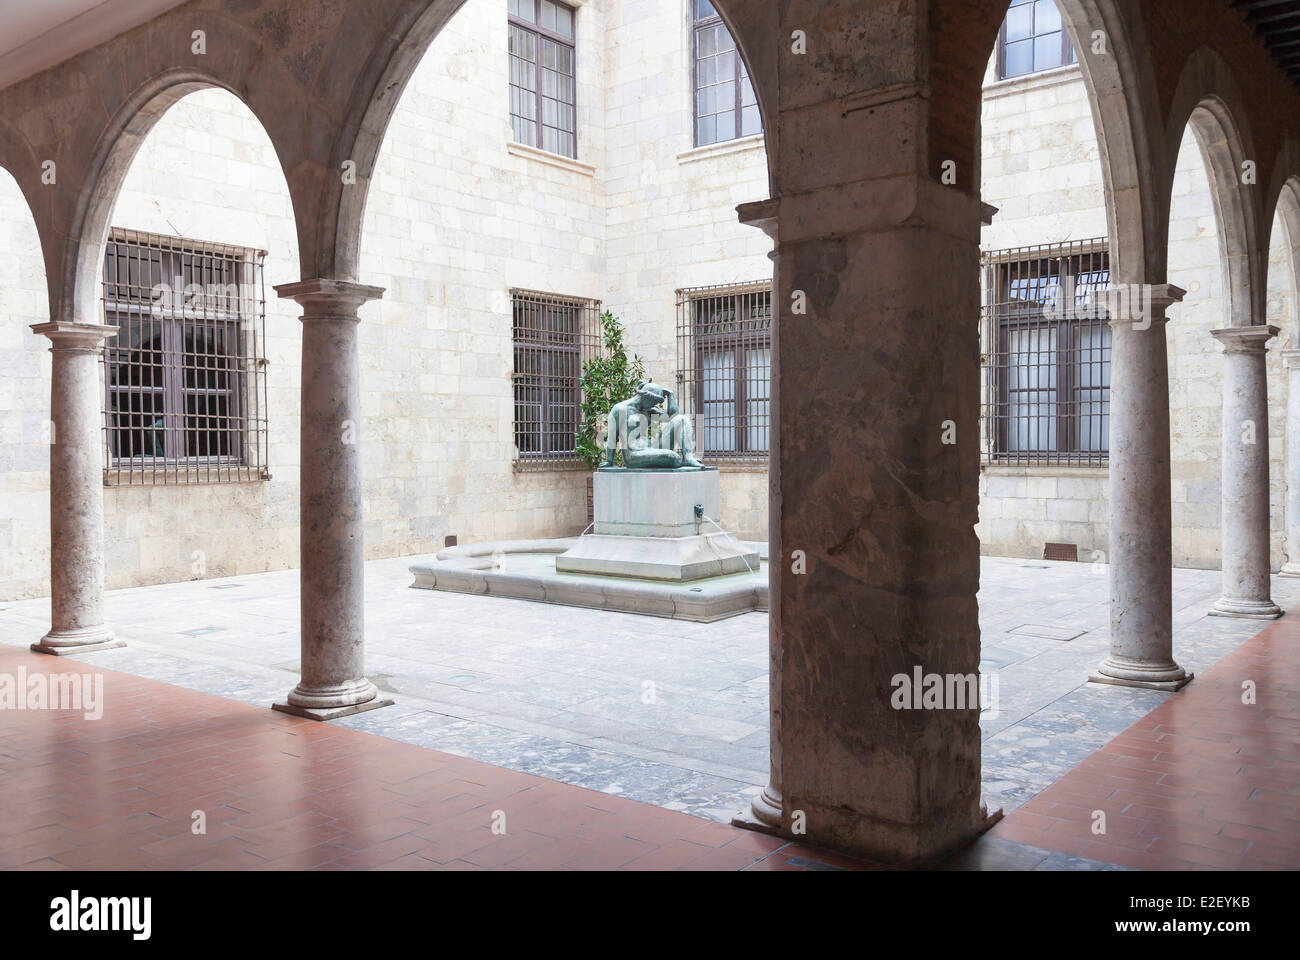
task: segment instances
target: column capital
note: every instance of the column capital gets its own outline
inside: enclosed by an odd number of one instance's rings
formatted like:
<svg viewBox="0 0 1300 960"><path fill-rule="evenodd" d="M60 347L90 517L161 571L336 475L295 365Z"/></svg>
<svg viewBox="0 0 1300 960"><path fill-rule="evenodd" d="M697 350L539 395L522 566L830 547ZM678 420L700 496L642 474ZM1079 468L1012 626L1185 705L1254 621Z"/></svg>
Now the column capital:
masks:
<svg viewBox="0 0 1300 960"><path fill-rule="evenodd" d="M357 309L366 302L382 298L385 291L383 287L361 284L357 282L324 278L314 278L285 284L275 285L274 289L280 298L296 300L304 309L303 319L319 317L355 316Z"/></svg>
<svg viewBox="0 0 1300 960"><path fill-rule="evenodd" d="M110 325L76 323L64 321L50 321L30 326L33 332L48 337L52 343L51 352L81 352L98 353L103 350L105 339L115 334L118 330L118 326Z"/></svg>
<svg viewBox="0 0 1300 960"><path fill-rule="evenodd" d="M1267 342L1280 332L1279 326L1265 325L1240 326L1211 330L1211 335L1223 345L1226 353L1262 353L1266 350Z"/></svg>
<svg viewBox="0 0 1300 960"><path fill-rule="evenodd" d="M1181 302L1186 294L1184 289L1168 283L1156 284L1135 283L1131 284L1115 284L1100 291L1100 299L1105 303L1109 316L1108 321L1112 328L1126 328L1130 326L1139 331L1147 329L1154 324L1162 325L1168 321L1165 311L1170 305Z"/></svg>
<svg viewBox="0 0 1300 960"><path fill-rule="evenodd" d="M774 241L778 241L778 226L779 198L769 198L764 200L742 203L736 207L739 222L761 229L768 236Z"/></svg>

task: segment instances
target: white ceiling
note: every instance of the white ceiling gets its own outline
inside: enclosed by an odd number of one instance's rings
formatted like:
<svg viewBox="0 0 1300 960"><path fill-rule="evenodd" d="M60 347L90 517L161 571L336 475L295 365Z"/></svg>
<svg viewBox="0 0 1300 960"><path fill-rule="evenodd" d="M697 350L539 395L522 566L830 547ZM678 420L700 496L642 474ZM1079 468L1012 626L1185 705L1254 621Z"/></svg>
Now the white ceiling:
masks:
<svg viewBox="0 0 1300 960"><path fill-rule="evenodd" d="M97 45L148 20L186 0L0 0L0 89Z"/></svg>

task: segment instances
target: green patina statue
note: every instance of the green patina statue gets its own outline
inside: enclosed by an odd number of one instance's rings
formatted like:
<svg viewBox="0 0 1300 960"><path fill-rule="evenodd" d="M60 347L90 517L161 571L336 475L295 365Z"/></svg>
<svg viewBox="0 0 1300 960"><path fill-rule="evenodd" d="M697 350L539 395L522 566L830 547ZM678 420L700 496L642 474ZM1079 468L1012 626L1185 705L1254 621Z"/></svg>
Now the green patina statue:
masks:
<svg viewBox="0 0 1300 960"><path fill-rule="evenodd" d="M635 396L614 405L609 412L605 445L606 459L601 469L614 469L616 452L621 444L624 452L624 464L631 469L704 469L702 462L695 458L695 442L693 426L688 416L679 412L675 392L659 384L642 380ZM652 429L655 414L662 414L668 417L656 433Z"/></svg>

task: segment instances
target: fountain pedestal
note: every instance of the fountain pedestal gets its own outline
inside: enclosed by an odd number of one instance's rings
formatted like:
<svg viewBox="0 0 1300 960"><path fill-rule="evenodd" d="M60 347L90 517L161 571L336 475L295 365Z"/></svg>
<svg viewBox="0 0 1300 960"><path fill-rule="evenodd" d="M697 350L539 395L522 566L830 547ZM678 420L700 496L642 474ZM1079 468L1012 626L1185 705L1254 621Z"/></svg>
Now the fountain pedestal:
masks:
<svg viewBox="0 0 1300 960"><path fill-rule="evenodd" d="M601 468L594 476L594 533L581 537L577 545L556 558L556 572L680 582L758 570L760 559L758 553L721 529L717 521L720 514L720 477L716 468L667 470L648 469Z"/></svg>

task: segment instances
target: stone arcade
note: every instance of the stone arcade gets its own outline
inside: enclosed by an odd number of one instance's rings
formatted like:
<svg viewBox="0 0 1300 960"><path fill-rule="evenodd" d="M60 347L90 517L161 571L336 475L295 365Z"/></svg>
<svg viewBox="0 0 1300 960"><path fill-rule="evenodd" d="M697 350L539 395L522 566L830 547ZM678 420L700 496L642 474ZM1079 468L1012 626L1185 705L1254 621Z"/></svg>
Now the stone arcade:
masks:
<svg viewBox="0 0 1300 960"><path fill-rule="evenodd" d="M981 737L977 710L891 712L887 681L921 662L927 674L973 675L981 659L978 616L981 363L979 346L982 86L1009 4L1006 0L714 0L752 79L754 112L762 112L767 195L735 197L741 218L773 241L769 504L770 778L752 813L771 830L809 842L897 864L922 865L969 842L989 826L980 803ZM29 637L41 654L102 650L119 641L104 615L104 462L96 356L104 349L103 268L112 212L133 155L162 115L188 93L214 87L237 95L265 127L292 199L296 275L276 291L302 308L302 366L284 389L296 394L302 441L296 510L301 554L301 673L284 706L319 720L384 704L364 665L362 454L340 435L362 409L361 305L381 295L364 274L361 232L377 156L398 98L428 45L463 5L457 0L189 0L122 5L93 35L51 28L11 71L0 86L0 161L27 201L39 240L48 313L32 329L54 345L48 413L58 433L48 459L51 621ZM1224 347L1222 494L1223 615L1270 618L1267 447L1241 448L1242 421L1266 415L1266 263L1274 214L1300 227L1300 99L1294 55L1270 46L1264 2L1217 0L1060 0L1058 6L1088 90L1105 183L1112 289L1141 291L1157 307L1149 330L1112 320L1108 525L1109 655L1098 677L1162 691L1185 684L1174 635L1169 338L1177 335L1165 312L1184 299L1169 277L1170 209L1179 145L1190 124L1204 148L1220 229L1228 310L1215 335ZM679 526L681 504L709 493L658 491ZM552 176L588 176L581 163L563 157ZM1289 492L1300 484L1300 461L1287 446ZM459 243L454 221L447 233L405 245ZM627 161L617 175L634 181L640 165ZM806 561L806 574L791 572L795 551ZM942 442L943 424L955 424L955 443ZM657 90L653 75L627 86ZM429 488L428 498L469 495Z"/></svg>

